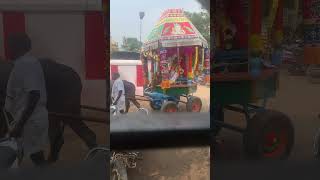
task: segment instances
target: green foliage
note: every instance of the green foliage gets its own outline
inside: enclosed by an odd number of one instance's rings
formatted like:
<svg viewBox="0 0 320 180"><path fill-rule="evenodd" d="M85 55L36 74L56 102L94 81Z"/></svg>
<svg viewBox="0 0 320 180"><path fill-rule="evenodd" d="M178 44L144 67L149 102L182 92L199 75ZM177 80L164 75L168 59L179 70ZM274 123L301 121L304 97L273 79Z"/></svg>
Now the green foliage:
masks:
<svg viewBox="0 0 320 180"><path fill-rule="evenodd" d="M186 15L190 20L193 24L207 41L208 43L209 45L210 43L210 16L208 12L192 12L194 13L189 12L185 12Z"/></svg>
<svg viewBox="0 0 320 180"><path fill-rule="evenodd" d="M128 37L130 38L123 37L123 39L122 46L121 46L124 50L134 52L140 52L141 46L142 48L142 43L140 41L139 42L137 38L132 38Z"/></svg>
<svg viewBox="0 0 320 180"><path fill-rule="evenodd" d="M209 12L210 12L210 0L197 0L197 2L201 4L201 7Z"/></svg>

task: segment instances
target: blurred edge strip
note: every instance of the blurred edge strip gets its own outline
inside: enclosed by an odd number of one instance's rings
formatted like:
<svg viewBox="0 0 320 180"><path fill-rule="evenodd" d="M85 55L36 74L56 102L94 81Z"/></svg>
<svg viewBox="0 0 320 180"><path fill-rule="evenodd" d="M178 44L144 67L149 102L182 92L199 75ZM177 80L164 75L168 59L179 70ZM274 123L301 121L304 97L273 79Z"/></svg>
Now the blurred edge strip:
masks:
<svg viewBox="0 0 320 180"><path fill-rule="evenodd" d="M66 12L75 11L103 11L103 6L101 2L101 0L88 0L84 1L64 2L63 0L55 1L41 1L43 2L37 1L35 2L31 0L27 1L18 1L20 2L13 1L9 1L1 2L0 0L0 11L11 11L36 12L41 11L46 12L50 11L59 12L68 11Z"/></svg>

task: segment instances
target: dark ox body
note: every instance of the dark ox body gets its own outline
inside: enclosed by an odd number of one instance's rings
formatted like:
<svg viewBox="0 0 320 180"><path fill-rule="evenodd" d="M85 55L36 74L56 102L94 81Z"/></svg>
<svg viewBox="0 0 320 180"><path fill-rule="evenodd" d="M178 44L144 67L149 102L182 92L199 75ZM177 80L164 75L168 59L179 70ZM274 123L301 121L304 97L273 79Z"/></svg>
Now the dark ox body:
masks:
<svg viewBox="0 0 320 180"><path fill-rule="evenodd" d="M62 64L60 64L48 59L40 59L41 64L44 72L46 81L47 97L47 107L49 112L72 114L79 116L81 113L81 97L82 85L81 80L78 74L71 68ZM58 118L53 117L49 115L49 134L51 149L50 157L52 161L56 161L59 153L64 142L63 139L63 128L66 123L89 147L96 145L96 137L95 133L88 128L82 121L78 120L74 120ZM5 100L6 88L7 83L13 64L5 62L0 62L0 108L2 109L4 105Z"/></svg>

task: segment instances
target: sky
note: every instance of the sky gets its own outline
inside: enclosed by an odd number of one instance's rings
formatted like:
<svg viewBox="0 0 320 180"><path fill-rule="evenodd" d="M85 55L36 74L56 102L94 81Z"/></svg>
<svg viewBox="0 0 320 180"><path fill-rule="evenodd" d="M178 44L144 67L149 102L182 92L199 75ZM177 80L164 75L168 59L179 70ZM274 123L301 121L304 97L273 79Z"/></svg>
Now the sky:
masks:
<svg viewBox="0 0 320 180"><path fill-rule="evenodd" d="M174 8L181 8L187 11L194 12L198 12L202 11L201 5L194 0L110 0L110 26L111 36L112 40L118 42L119 46L122 44L122 37L136 37L139 41L140 35L140 25L139 12L144 10L145 16L142 22L142 41L144 41L146 37L151 31L154 26L159 18L162 12L167 9Z"/></svg>

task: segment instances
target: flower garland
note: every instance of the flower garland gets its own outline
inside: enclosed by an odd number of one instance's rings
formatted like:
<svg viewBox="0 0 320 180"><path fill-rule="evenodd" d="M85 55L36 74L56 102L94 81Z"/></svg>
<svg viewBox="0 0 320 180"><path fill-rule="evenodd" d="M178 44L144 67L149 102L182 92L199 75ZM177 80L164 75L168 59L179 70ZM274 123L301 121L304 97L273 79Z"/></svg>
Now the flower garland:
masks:
<svg viewBox="0 0 320 180"><path fill-rule="evenodd" d="M276 32L275 30L273 41L274 39L274 45L276 46L280 46L282 44L283 38L283 31L279 30L278 30Z"/></svg>
<svg viewBox="0 0 320 180"><path fill-rule="evenodd" d="M249 38L249 46L251 54L251 56L260 56L263 52L264 47L263 45L263 41L261 35L257 34L252 34Z"/></svg>
<svg viewBox="0 0 320 180"><path fill-rule="evenodd" d="M161 60L160 59L159 56L156 52L149 50L151 51L144 51L143 54L144 57L148 57L153 59L157 61Z"/></svg>

